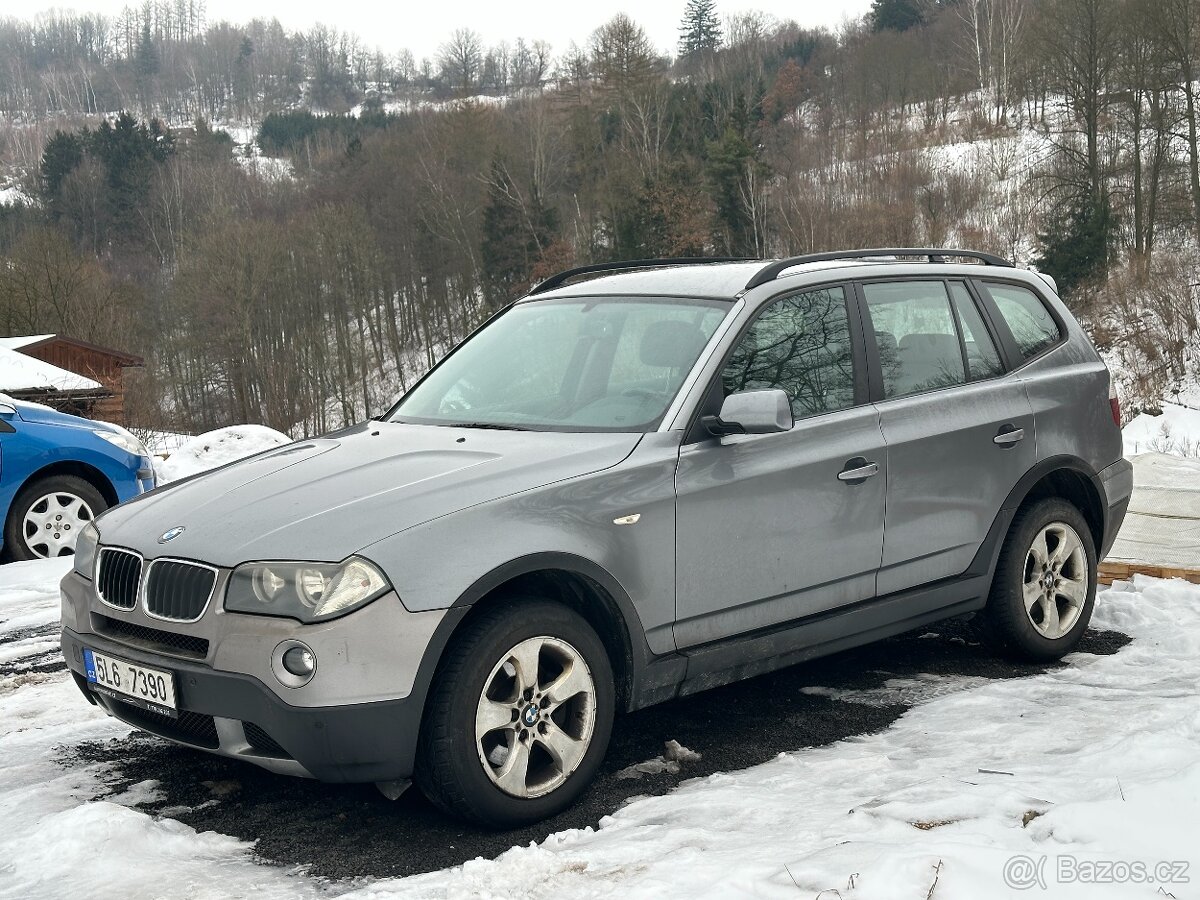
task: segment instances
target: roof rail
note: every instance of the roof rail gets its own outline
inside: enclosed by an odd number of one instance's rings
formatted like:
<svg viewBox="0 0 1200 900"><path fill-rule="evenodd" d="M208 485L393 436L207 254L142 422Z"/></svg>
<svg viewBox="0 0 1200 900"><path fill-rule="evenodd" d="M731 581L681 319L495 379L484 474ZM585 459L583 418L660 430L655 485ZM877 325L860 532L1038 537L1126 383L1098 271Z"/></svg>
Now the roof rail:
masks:
<svg viewBox="0 0 1200 900"><path fill-rule="evenodd" d="M575 277L592 273L671 267L671 266L756 261L745 257L693 257L684 258L650 259L619 261L595 264L573 268L553 275L531 288L526 296L530 296L553 290Z"/></svg>
<svg viewBox="0 0 1200 900"><path fill-rule="evenodd" d="M847 251L817 253L793 257L769 263L755 274L745 286L746 291L776 279L783 271L803 264L828 261L862 259L881 257L926 257L930 263L944 262L946 258L963 258L979 260L986 265L1012 268L1015 264L998 256L981 252L955 249L923 248L878 248Z"/></svg>

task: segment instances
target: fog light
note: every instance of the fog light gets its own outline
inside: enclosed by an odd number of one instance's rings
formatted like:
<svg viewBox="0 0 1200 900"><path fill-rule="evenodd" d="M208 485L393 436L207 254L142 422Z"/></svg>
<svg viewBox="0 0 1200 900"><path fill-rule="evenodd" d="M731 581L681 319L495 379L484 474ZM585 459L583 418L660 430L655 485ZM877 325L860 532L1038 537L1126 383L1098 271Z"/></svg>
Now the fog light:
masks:
<svg viewBox="0 0 1200 900"><path fill-rule="evenodd" d="M315 669L315 658L312 652L305 646L293 646L284 653L282 659L283 667L292 675L303 678L311 676Z"/></svg>
<svg viewBox="0 0 1200 900"><path fill-rule="evenodd" d="M316 655L306 644L290 638L275 646L271 656L271 664L273 673L280 683L289 688L301 688L308 684L314 676L316 667Z"/></svg>

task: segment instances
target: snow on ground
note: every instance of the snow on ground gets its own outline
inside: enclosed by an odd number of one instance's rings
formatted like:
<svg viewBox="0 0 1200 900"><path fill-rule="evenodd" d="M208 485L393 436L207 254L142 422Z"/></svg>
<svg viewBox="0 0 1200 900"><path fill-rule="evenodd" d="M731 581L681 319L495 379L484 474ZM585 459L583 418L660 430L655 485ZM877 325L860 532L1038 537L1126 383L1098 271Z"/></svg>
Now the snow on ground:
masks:
<svg viewBox="0 0 1200 900"><path fill-rule="evenodd" d="M9 205L27 205L31 203L30 198L18 187L14 185L10 185L5 187L0 187L0 206Z"/></svg>
<svg viewBox="0 0 1200 900"><path fill-rule="evenodd" d="M5 666L0 679L0 838L0 897L27 900L77 895L99 900L141 897L249 897L264 889L270 897L303 897L316 895L316 886L299 882L282 869L255 864L248 845L227 836L197 832L173 820L152 818L114 801L136 802L139 793L108 800L93 800L105 790L103 764L65 766L59 761L68 747L83 741L121 737L131 730L87 703L65 673L20 672L19 666ZM15 563L0 567L0 650L30 642L20 637L34 629L46 634L29 654L42 653L47 642L57 648L58 582L70 568L70 559Z"/></svg>
<svg viewBox="0 0 1200 900"><path fill-rule="evenodd" d="M239 165L266 181L275 182L283 181L293 177L294 172L292 163L290 159L257 155L246 156L238 155L234 157Z"/></svg>
<svg viewBox="0 0 1200 900"><path fill-rule="evenodd" d="M211 431L187 440L164 461L155 460L159 482L164 483L176 480L226 464L292 441L287 435L262 425L237 425Z"/></svg>
<svg viewBox="0 0 1200 900"><path fill-rule="evenodd" d="M60 614L57 583L72 568L70 559L57 559L10 563L0 568L0 637L58 623ZM6 688L5 682L0 679L0 692Z"/></svg>
<svg viewBox="0 0 1200 900"><path fill-rule="evenodd" d="M1168 402L1162 402L1162 415L1141 413L1123 427L1124 455L1129 457L1150 451L1191 457L1200 456L1200 410Z"/></svg>
<svg viewBox="0 0 1200 900"><path fill-rule="evenodd" d="M165 458L178 450L185 444L192 439L192 435L177 432L161 431L149 429L138 429L135 434L147 448L152 456Z"/></svg>
<svg viewBox="0 0 1200 900"><path fill-rule="evenodd" d="M153 782L104 800L104 765L69 762L69 749L79 742L121 736L129 730L86 704L64 673L6 676L0 687L0 897L254 897L259 900L341 894L360 900L411 897L676 897L836 897L846 900L981 900L1013 896L1017 885L1040 878L1048 889L1027 896L1095 898L1194 897L1200 873L1200 693L1200 586L1140 578L1100 594L1095 625L1131 634L1133 642L1112 656L1076 655L1065 667L1032 677L1000 681L932 675L923 701L882 732L815 749L797 749L761 766L690 781L669 795L635 800L593 829L560 832L539 845L513 848L497 858L405 880L330 884L254 860L251 845L137 811L136 800L153 794ZM0 567L0 647L54 618L61 560ZM1150 867L1144 884L1128 884L1129 871L1113 863ZM913 683L888 686L912 699ZM1107 877L1108 883L1080 882L1080 874ZM888 702L874 690L861 702Z"/></svg>
<svg viewBox="0 0 1200 900"><path fill-rule="evenodd" d="M1011 179L1023 179L1042 166L1053 150L1052 142L1041 130L1022 128L988 137L929 146L923 151L936 170L953 169L968 172L981 170L988 173L992 189L1006 189L1017 185L1009 183Z"/></svg>

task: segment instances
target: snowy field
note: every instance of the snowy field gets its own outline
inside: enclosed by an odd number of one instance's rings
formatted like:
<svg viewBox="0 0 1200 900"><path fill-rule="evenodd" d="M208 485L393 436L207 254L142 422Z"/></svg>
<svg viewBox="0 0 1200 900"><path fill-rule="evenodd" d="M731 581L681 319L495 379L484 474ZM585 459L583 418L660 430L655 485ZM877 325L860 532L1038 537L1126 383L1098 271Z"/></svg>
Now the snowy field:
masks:
<svg viewBox="0 0 1200 900"><path fill-rule="evenodd" d="M1074 655L1067 666L1036 676L999 681L960 676L879 733L782 755L765 765L688 782L667 796L635 800L591 829L556 834L538 846L515 847L498 858L398 881L328 882L255 860L253 845L138 810L156 791L152 781L105 799L107 766L69 762L72 746L122 735L129 729L86 704L64 672L54 670L58 581L67 564L49 560L0 567L0 858L0 897L174 898L239 897L588 897L729 896L981 900L1011 896L1027 881L1035 886L1022 897L1200 897L1200 586L1140 579L1101 593L1094 625L1131 635L1133 642L1110 656ZM896 682L884 688L902 695L913 685ZM864 703L880 703L877 690L858 697Z"/></svg>
<svg viewBox="0 0 1200 900"><path fill-rule="evenodd" d="M1186 457L1200 457L1200 410L1174 403L1163 402L1161 415L1153 416L1143 412L1126 424L1122 430L1124 442L1124 456L1131 457L1142 453L1155 452Z"/></svg>

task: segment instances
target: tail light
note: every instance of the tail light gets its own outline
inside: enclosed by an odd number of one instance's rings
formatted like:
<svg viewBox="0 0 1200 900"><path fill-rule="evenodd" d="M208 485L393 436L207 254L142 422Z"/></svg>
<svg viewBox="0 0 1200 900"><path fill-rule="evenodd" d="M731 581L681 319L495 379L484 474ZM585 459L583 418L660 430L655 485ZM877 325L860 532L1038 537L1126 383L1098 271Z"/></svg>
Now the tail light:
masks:
<svg viewBox="0 0 1200 900"><path fill-rule="evenodd" d="M1109 394L1109 405L1114 423L1119 429L1121 426L1121 421L1120 404L1119 399L1114 381L1110 377Z"/></svg>

